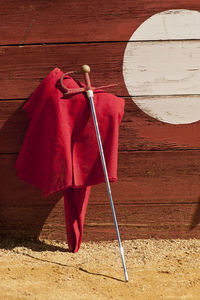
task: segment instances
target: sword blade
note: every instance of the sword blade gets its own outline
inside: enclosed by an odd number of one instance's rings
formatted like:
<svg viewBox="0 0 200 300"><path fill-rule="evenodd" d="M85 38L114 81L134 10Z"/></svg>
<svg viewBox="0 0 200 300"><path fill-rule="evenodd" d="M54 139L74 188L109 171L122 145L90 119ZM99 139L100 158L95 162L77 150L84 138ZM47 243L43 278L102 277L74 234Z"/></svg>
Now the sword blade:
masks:
<svg viewBox="0 0 200 300"><path fill-rule="evenodd" d="M115 225L117 236L119 246L120 250L123 267L124 271L125 281L129 282L128 281L128 276L125 263L123 247L122 246L117 220L111 191L109 179L106 165L103 148L97 119L96 112L93 99L93 91L91 90L87 90L86 93L89 100L93 118L96 134L99 148L102 164L105 178L111 207Z"/></svg>

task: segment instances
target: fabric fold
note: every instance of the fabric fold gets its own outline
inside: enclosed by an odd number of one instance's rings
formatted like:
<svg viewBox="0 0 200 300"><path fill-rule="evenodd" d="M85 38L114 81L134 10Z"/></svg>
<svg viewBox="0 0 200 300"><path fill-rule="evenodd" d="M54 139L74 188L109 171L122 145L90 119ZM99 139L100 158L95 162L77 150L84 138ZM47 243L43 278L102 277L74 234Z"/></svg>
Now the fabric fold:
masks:
<svg viewBox="0 0 200 300"><path fill-rule="evenodd" d="M74 252L74 253L78 251L80 247L82 241L83 233L83 227L89 198L91 187L87 186L88 187L76 188L71 188L67 189L63 192L64 196L65 217L66 223L67 240L68 240L69 251Z"/></svg>

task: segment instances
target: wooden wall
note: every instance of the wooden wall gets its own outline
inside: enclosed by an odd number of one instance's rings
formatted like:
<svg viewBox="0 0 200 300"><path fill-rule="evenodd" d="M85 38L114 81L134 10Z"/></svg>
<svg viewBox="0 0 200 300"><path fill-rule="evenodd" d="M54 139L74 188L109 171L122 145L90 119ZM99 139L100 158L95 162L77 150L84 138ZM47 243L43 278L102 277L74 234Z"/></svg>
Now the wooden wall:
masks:
<svg viewBox="0 0 200 300"><path fill-rule="evenodd" d="M179 238L200 237L199 223L200 219L200 122L174 125L162 122L144 113L132 100L125 86L122 69L124 52L128 41L134 31L147 19L154 14L171 9L187 9L200 10L200 1L184 0L134 0L97 1L86 0L60 1L30 0L0 1L0 193L0 235L12 235L22 237L41 237L66 240L62 194L59 193L47 198L42 198L39 190L17 178L14 165L28 125L26 114L22 109L23 104L40 82L55 66L66 72L75 69L85 63L90 65L92 70L91 79L94 85L101 85L107 83L119 83L111 92L126 99L125 114L120 128L119 147L118 182L112 185L113 197L122 239L145 238ZM84 234L84 240L116 239L111 211L105 185L93 186L86 218ZM187 97L183 93L175 97ZM165 97L173 97L170 93ZM147 98L153 95L145 94Z"/></svg>

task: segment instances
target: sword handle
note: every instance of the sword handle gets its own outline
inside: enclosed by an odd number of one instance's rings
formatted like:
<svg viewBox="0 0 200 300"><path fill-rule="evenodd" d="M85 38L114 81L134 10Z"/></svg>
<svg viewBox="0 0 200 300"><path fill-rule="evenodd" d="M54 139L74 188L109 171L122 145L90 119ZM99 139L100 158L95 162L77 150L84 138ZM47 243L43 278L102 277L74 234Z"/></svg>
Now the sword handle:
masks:
<svg viewBox="0 0 200 300"><path fill-rule="evenodd" d="M87 65L82 65L81 70L84 74L84 77L86 85L87 90L91 90L92 88L89 75L90 71L90 67Z"/></svg>

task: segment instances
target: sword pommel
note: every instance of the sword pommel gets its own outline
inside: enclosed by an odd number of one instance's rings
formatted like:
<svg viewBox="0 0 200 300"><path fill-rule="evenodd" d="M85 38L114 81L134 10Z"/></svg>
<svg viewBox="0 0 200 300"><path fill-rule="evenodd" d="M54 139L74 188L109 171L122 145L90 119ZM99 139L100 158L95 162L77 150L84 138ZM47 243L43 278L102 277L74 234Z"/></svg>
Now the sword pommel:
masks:
<svg viewBox="0 0 200 300"><path fill-rule="evenodd" d="M87 65L83 65L81 68L82 72L84 73L84 77L86 85L86 89L89 90L93 89L92 88L89 75L90 69L91 68Z"/></svg>
<svg viewBox="0 0 200 300"><path fill-rule="evenodd" d="M90 67L87 65L82 65L81 67L81 71L84 73L90 73Z"/></svg>

